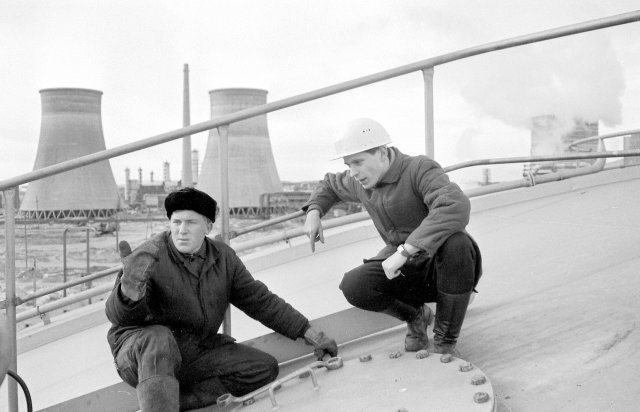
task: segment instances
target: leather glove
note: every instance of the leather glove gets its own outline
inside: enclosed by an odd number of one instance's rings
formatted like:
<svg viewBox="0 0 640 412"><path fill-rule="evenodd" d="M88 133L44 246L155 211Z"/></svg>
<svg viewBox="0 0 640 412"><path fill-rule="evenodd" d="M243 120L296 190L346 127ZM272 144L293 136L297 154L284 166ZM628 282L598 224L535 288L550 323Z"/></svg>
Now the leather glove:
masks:
<svg viewBox="0 0 640 412"><path fill-rule="evenodd" d="M318 360L322 361L324 356L327 354L332 357L336 357L338 353L338 349L335 340L328 337L321 331L316 331L312 326L304 333L304 339L306 343L314 347L314 353Z"/></svg>
<svg viewBox="0 0 640 412"><path fill-rule="evenodd" d="M124 295L131 300L136 302L142 299L146 292L147 282L153 271L157 262L157 257L159 250L155 244L148 242L137 248L132 253L129 243L122 240L119 244L120 255L123 261L123 273L121 279L121 290Z"/></svg>

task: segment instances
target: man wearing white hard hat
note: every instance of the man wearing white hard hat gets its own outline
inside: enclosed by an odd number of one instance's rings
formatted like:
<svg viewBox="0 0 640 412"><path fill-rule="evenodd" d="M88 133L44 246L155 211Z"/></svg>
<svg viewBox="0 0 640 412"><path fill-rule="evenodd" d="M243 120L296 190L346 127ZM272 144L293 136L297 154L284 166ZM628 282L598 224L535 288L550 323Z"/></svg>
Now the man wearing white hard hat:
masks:
<svg viewBox="0 0 640 412"><path fill-rule="evenodd" d="M324 242L321 219L333 205L341 201L360 202L370 215L386 246L375 255L345 274L340 285L346 299L353 305L362 309L384 313L407 322L406 351L416 351L429 348L427 329L435 317L425 302L436 302L433 351L458 355L456 346L470 298L481 276L481 255L476 243L465 230L470 218L470 202L459 186L451 181L437 162L426 156L409 156L390 146L391 140L385 128L373 119L361 118L349 122L341 136L335 143L336 159L342 158L349 170L338 173L327 173L302 209L307 213L304 229L314 251L316 241Z"/></svg>

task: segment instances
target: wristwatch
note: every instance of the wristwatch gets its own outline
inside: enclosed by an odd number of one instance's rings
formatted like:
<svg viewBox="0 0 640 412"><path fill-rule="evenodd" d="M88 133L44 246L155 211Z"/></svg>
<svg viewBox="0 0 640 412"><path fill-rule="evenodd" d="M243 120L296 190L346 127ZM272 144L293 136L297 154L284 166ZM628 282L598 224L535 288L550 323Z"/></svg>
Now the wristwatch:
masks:
<svg viewBox="0 0 640 412"><path fill-rule="evenodd" d="M406 249L403 244L402 244L397 247L397 251L403 256L408 258L408 257L412 256L411 255Z"/></svg>

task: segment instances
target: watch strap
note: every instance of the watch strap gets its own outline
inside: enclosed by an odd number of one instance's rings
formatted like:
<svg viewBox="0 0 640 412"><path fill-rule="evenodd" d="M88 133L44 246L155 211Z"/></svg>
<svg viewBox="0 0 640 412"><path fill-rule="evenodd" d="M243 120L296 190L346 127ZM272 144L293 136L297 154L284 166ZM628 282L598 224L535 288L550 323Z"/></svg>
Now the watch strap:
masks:
<svg viewBox="0 0 640 412"><path fill-rule="evenodd" d="M403 256L408 258L408 257L412 256L411 255L402 244L397 247L397 251Z"/></svg>

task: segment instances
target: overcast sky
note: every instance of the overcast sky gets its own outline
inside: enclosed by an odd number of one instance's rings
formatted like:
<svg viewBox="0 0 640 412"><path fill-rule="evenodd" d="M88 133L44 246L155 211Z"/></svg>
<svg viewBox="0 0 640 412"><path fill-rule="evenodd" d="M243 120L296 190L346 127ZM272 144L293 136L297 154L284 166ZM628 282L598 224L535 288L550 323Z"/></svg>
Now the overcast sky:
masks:
<svg viewBox="0 0 640 412"><path fill-rule="evenodd" d="M244 87L267 89L269 102L435 56L497 40L640 9L639 0L525 0L417 0L413 1L351 0L118 1L4 0L0 1L0 181L33 170L40 130L41 108L39 89L59 87L86 88L102 91L102 121L106 147L111 148L182 127L183 64L190 65L191 124L210 119L210 89ZM600 132L640 129L640 22L606 30L471 58L435 68L435 157L444 166L477 158L528 155L530 147L529 122L532 116L552 113L563 118L580 117L600 122ZM420 72L268 115L269 134L281 180L319 180L325 172L344 169L340 161L329 161L333 154L333 141L344 123L353 117L374 117L388 129L396 146L408 154L424 154L423 84ZM142 168L146 180L152 170L159 179L164 161L171 162L171 178L178 180L181 172L181 143L177 141L110 160L117 183L124 182L124 168ZM192 145L204 159L208 133L193 135ZM470 173L480 179L480 169Z"/></svg>

